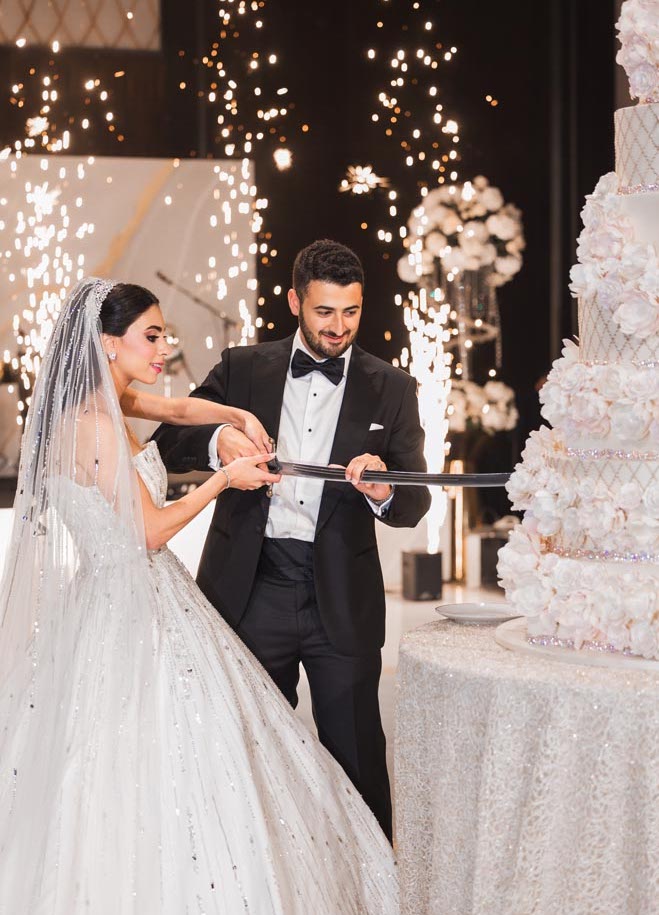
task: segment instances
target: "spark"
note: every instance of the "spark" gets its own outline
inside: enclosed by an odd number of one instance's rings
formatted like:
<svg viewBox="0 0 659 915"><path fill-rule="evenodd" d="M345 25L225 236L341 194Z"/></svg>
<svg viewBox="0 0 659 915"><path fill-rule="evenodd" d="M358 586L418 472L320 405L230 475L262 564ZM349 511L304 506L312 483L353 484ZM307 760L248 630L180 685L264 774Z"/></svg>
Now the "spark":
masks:
<svg viewBox="0 0 659 915"><path fill-rule="evenodd" d="M372 165L352 165L347 167L346 176L341 182L339 189L342 192L350 192L356 195L368 194L380 187L385 188L389 186L389 179L378 176Z"/></svg>

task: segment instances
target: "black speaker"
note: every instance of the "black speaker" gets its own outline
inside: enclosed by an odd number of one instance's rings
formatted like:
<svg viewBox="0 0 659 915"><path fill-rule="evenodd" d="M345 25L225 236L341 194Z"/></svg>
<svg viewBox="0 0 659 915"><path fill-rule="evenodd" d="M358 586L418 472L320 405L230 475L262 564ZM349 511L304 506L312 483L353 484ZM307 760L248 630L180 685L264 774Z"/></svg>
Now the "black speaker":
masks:
<svg viewBox="0 0 659 915"><path fill-rule="evenodd" d="M413 601L430 600L441 598L442 592L442 553L430 554L424 551L402 552L402 589L404 599Z"/></svg>

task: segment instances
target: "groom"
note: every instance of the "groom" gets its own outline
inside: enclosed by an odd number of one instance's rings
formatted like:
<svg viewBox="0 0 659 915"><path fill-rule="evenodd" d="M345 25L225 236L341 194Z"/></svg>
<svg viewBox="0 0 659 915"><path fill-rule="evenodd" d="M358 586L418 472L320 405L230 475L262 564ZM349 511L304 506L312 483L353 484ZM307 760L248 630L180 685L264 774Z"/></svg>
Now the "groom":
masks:
<svg viewBox="0 0 659 915"><path fill-rule="evenodd" d="M391 804L378 697L385 618L385 596L375 534L375 519L395 527L414 527L428 510L430 499L427 488L360 483L365 468L424 471L423 432L419 423L415 381L410 376L360 349L355 343L361 315L364 278L361 263L353 251L333 241L321 240L298 252L287 301L300 326L295 335L279 341L229 349L192 395L254 412L277 443L277 456L284 461L343 465L352 484L283 477L272 492L227 490L219 497L198 570L199 587L264 666L290 703L296 707L300 662L307 672L319 738L343 767L391 839ZM258 450L233 426L162 426L154 433L167 468L175 473L213 468Z"/></svg>

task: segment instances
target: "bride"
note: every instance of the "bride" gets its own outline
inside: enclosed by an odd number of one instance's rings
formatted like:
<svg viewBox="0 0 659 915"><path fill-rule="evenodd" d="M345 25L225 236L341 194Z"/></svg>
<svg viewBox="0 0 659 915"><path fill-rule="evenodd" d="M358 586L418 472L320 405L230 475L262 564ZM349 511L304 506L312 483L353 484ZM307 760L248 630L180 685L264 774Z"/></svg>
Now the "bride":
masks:
<svg viewBox="0 0 659 915"><path fill-rule="evenodd" d="M265 430L252 414L197 399L166 399L130 390L131 381L154 383L168 353L161 310L152 294L137 286L86 279L73 290L56 323L32 395L22 448L12 539L0 593L0 915L313 915L391 915L398 911L397 882L391 848L376 821L339 766L296 717L265 672L206 599L165 543L228 486L252 490L279 480L263 469L269 447ZM176 503L165 506L166 475L154 442L142 448L125 426L124 414L183 424L229 422L244 430L260 453L234 460Z"/></svg>

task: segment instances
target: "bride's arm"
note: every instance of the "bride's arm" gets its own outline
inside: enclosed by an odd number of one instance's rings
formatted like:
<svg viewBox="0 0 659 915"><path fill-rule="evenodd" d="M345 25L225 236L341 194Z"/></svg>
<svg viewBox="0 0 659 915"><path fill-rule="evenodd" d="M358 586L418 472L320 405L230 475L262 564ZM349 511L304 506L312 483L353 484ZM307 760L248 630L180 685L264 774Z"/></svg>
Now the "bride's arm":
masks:
<svg viewBox="0 0 659 915"><path fill-rule="evenodd" d="M279 482L280 476L271 474L257 464L267 461L270 455L266 452L253 456L236 459L217 472L202 484L175 502L160 509L154 503L142 479L138 475L145 532L146 547L151 550L158 549L166 543L195 517L228 486L229 479L232 488L244 490L255 490L267 485Z"/></svg>
<svg viewBox="0 0 659 915"><path fill-rule="evenodd" d="M196 397L186 397L168 398L137 390L128 387L121 398L122 411L126 417L152 420L173 425L193 426L229 424L245 434L260 450L271 450L268 434L256 417L248 411Z"/></svg>

